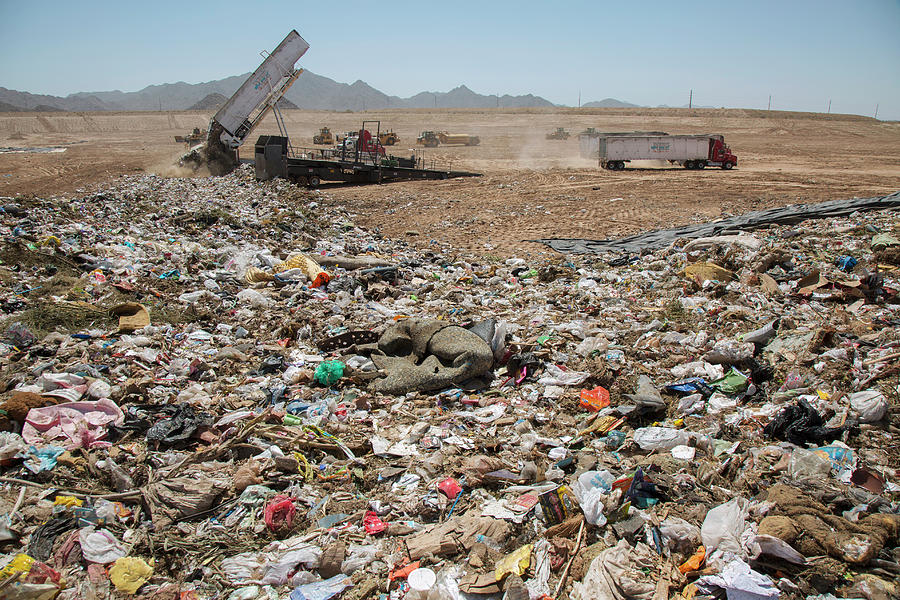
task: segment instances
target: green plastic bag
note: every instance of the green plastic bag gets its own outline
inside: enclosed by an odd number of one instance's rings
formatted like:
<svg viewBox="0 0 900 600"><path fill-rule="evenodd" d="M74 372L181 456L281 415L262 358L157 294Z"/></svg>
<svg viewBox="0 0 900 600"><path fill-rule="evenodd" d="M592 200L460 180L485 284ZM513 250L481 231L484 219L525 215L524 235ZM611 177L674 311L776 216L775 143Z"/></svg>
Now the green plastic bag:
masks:
<svg viewBox="0 0 900 600"><path fill-rule="evenodd" d="M728 395L733 395L741 393L747 390L749 378L733 367L724 377L710 383L710 386L717 389L722 393Z"/></svg>
<svg viewBox="0 0 900 600"><path fill-rule="evenodd" d="M323 385L329 386L335 383L343 376L345 365L340 361L325 361L318 366L314 374L314 379L318 382Z"/></svg>

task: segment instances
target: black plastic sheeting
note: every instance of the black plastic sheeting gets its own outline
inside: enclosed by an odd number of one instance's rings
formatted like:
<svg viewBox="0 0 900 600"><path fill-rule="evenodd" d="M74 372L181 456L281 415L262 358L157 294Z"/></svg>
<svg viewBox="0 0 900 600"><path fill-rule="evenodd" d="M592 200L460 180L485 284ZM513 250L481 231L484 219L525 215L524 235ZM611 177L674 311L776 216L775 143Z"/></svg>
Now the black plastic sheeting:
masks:
<svg viewBox="0 0 900 600"><path fill-rule="evenodd" d="M668 247L678 239L691 239L721 235L751 230L772 224L791 225L810 219L827 218L845 216L857 211L873 211L900 208L900 191L887 196L861 199L837 200L813 204L794 205L752 212L708 223L682 226L677 228L647 232L618 239L598 240L556 238L529 240L542 243L561 253L576 254L599 254L609 252L637 253L645 249L656 249Z"/></svg>

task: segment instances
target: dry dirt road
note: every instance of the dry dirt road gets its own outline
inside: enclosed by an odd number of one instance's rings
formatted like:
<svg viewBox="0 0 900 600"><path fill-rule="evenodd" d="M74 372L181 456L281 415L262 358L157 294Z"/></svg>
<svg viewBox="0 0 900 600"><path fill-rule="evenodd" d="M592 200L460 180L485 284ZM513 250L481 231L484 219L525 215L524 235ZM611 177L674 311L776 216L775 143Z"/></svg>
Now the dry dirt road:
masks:
<svg viewBox="0 0 900 600"><path fill-rule="evenodd" d="M312 134L325 124L336 132L358 129L363 120L380 120L382 129L394 128L402 142L391 150L396 154L407 154L420 130L431 129L474 134L482 139L478 147L442 147L426 150L426 157L455 169L481 172L483 177L430 182L407 182L373 186L326 186L319 201L345 205L359 224L420 247L447 241L463 251L498 257L548 255L553 251L526 240L550 237L613 237L792 203L888 194L900 189L900 123L846 115L707 109L501 109L493 110L408 110L347 113L320 111L285 111L287 126L294 145L311 145ZM0 196L80 194L118 175L146 172L179 175L171 165L184 148L172 139L208 122L209 112L131 113L0 113L0 147L66 147L65 153L0 154ZM577 134L566 141L545 140L544 135L559 126L575 133L589 126L604 131L648 130L675 133L721 133L739 159L738 169L697 171L651 166L610 173L579 157ZM252 158L252 144L258 134L278 131L271 116L252 135L242 154Z"/></svg>

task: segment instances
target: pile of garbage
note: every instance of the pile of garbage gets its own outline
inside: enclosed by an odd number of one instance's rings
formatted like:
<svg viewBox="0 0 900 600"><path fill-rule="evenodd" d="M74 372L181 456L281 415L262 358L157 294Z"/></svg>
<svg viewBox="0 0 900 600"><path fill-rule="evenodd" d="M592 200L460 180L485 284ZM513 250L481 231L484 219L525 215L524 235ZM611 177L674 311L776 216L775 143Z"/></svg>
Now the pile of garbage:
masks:
<svg viewBox="0 0 900 600"><path fill-rule="evenodd" d="M130 175L77 198L0 198L0 311L0 598L27 600L134 597L158 600L546 598L597 599L897 598L900 569L900 446L896 441L900 371L900 228L893 212L866 212L675 243L626 255L568 256L544 262L463 255L435 241L423 250L357 226L352 211L326 192L299 190L280 180L258 183L247 166L223 177L190 180Z"/></svg>

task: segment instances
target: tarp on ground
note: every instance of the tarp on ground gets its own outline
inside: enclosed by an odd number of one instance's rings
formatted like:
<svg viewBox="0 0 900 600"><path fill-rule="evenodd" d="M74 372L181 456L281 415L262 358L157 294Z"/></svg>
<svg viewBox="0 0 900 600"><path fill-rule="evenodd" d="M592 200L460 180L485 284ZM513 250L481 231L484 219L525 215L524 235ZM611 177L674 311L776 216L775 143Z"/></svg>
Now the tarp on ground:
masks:
<svg viewBox="0 0 900 600"><path fill-rule="evenodd" d="M708 223L687 225L675 228L642 233L618 239L597 240L556 238L529 240L542 243L561 253L574 254L599 254L609 252L637 253L645 249L666 248L678 239L693 239L751 230L772 224L791 225L809 219L828 218L845 216L857 211L869 211L900 208L900 191L886 196L860 199L835 200L814 204L793 205L751 212Z"/></svg>

